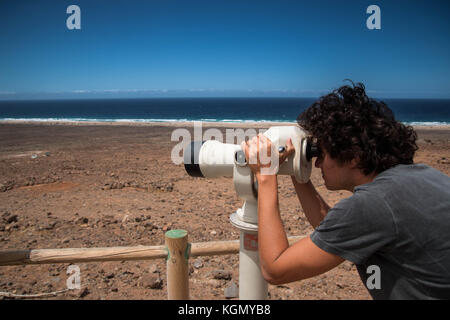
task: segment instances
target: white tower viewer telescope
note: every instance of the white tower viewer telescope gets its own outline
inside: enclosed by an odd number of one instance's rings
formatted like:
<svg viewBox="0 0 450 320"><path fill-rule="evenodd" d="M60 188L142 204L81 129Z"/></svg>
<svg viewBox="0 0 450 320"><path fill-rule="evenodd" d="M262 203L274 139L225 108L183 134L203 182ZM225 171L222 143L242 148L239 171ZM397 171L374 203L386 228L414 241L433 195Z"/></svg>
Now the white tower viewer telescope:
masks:
<svg viewBox="0 0 450 320"><path fill-rule="evenodd" d="M234 186L238 196L244 200L244 205L230 216L230 220L233 226L237 227L240 231L239 298L245 300L259 300L266 299L268 291L267 283L262 276L259 264L258 244L257 233L258 227L257 194L257 184L240 145L223 143L214 140L194 141L187 145L184 151L184 165L188 174L195 177L215 178L222 177L233 177ZM271 142L275 150L286 145L287 140L291 138L295 151L283 163L279 165L277 174L289 175L294 176L298 182L305 183L309 180L311 172L311 158L317 156L317 147L312 142L307 132L296 126L275 126L263 133Z"/></svg>

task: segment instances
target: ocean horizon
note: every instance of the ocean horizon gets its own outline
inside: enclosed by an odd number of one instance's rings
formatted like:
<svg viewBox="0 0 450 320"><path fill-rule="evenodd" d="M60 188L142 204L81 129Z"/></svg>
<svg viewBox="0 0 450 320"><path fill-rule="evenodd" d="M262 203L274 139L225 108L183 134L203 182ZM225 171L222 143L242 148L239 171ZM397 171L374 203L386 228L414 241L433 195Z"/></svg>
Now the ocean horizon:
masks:
<svg viewBox="0 0 450 320"><path fill-rule="evenodd" d="M6 100L0 101L0 120L6 121L15 120L20 121L83 122L134 122L138 123L155 122L188 122L192 121L215 122L244 123L273 122L296 122L297 115L310 106L318 98L230 98L131 98L102 99L34 100ZM406 124L431 126L440 125L450 125L450 99L377 99L385 102L394 113L396 119Z"/></svg>

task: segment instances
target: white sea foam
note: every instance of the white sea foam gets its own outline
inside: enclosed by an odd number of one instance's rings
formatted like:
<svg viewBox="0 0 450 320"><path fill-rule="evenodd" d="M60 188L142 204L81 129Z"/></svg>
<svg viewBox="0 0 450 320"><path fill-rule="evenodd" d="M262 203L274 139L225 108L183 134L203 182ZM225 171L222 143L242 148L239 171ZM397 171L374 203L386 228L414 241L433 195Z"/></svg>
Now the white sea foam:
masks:
<svg viewBox="0 0 450 320"><path fill-rule="evenodd" d="M446 126L450 125L450 122L403 122L404 124L414 126Z"/></svg>
<svg viewBox="0 0 450 320"><path fill-rule="evenodd" d="M267 123L280 123L293 122L295 121L279 120L254 120L232 119L213 119L209 118L201 119L155 119L151 118L147 119L108 119L86 118L0 118L0 121L10 121L51 122L137 122L141 123L150 122L188 122L192 121L215 122L238 123Z"/></svg>
<svg viewBox="0 0 450 320"><path fill-rule="evenodd" d="M122 123L129 122L141 123L162 122L182 122L201 121L206 122L239 123L247 123L251 124L260 123L294 123L294 120L289 121L287 120L272 120L228 119L217 119L213 118L197 119L158 119L154 118L142 119L107 119L85 118L0 118L0 121L17 121L40 122L118 122ZM428 122L403 122L404 124L414 126L450 126L450 122Z"/></svg>

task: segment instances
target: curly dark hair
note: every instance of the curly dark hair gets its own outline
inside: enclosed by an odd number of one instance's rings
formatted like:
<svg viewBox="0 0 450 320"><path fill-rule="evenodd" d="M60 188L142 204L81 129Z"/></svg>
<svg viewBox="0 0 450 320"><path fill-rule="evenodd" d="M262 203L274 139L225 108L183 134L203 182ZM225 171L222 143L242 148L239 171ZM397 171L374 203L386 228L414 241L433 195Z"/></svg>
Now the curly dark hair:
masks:
<svg viewBox="0 0 450 320"><path fill-rule="evenodd" d="M417 135L412 126L407 126L396 120L392 111L384 102L374 100L366 95L365 87L361 82L356 85L352 81L352 86L345 85L322 97L297 117L298 124L311 133L313 137L317 139L319 150L323 148L329 153L331 158L343 163L350 161L355 157L359 157L359 167L365 175L373 173L379 173L398 164L412 164L415 152L418 148L416 143Z"/></svg>

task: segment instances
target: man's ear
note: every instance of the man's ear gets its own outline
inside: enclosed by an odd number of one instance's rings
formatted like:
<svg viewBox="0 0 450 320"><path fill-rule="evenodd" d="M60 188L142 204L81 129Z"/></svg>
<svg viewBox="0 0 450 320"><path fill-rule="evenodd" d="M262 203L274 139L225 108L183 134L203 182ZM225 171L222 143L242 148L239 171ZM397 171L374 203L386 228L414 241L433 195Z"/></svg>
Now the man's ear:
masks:
<svg viewBox="0 0 450 320"><path fill-rule="evenodd" d="M353 169L358 168L360 162L360 158L357 154L350 162L350 168Z"/></svg>

